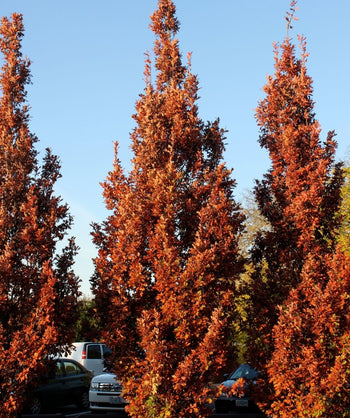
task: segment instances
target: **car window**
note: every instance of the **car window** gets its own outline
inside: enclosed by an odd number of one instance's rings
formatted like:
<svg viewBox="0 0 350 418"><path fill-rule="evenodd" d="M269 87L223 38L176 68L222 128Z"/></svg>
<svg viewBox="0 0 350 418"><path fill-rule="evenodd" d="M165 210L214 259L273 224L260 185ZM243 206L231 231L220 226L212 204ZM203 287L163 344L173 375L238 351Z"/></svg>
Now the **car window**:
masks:
<svg viewBox="0 0 350 418"><path fill-rule="evenodd" d="M107 348L104 344L104 346L102 346L103 355L104 357L108 356L107 357L111 355L112 354L112 350L108 347Z"/></svg>
<svg viewBox="0 0 350 418"><path fill-rule="evenodd" d="M58 377L62 377L64 374L64 368L63 364L59 361L58 361L55 366L55 376Z"/></svg>
<svg viewBox="0 0 350 418"><path fill-rule="evenodd" d="M237 368L236 371L231 374L229 378L231 380L236 380L240 378L245 378L251 380L257 378L258 374L258 372L247 364L243 364Z"/></svg>
<svg viewBox="0 0 350 418"><path fill-rule="evenodd" d="M110 356L112 354L112 350L108 347L104 345L103 346L103 356L106 357Z"/></svg>
<svg viewBox="0 0 350 418"><path fill-rule="evenodd" d="M100 345L98 344L91 344L87 346L87 359L101 359L101 352Z"/></svg>
<svg viewBox="0 0 350 418"><path fill-rule="evenodd" d="M71 362L69 361L65 361L64 363L65 371L67 376L71 375L75 375L80 374L83 372L82 368L76 363Z"/></svg>

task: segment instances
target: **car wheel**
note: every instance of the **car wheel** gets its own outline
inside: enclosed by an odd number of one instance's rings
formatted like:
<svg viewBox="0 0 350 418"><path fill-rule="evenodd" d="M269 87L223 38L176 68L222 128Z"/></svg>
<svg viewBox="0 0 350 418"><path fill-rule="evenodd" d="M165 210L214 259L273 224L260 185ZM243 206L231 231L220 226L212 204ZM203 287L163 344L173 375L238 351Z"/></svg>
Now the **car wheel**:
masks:
<svg viewBox="0 0 350 418"><path fill-rule="evenodd" d="M228 411L228 409L226 405L222 403L218 402L216 402L215 405L215 412L219 414L223 413L227 413Z"/></svg>
<svg viewBox="0 0 350 418"><path fill-rule="evenodd" d="M29 409L30 413L34 415L39 415L42 410L42 404L39 398L35 397L31 400L31 403Z"/></svg>
<svg viewBox="0 0 350 418"><path fill-rule="evenodd" d="M84 409L88 409L89 407L89 396L88 392L83 392L80 396L79 403L79 407L83 408Z"/></svg>

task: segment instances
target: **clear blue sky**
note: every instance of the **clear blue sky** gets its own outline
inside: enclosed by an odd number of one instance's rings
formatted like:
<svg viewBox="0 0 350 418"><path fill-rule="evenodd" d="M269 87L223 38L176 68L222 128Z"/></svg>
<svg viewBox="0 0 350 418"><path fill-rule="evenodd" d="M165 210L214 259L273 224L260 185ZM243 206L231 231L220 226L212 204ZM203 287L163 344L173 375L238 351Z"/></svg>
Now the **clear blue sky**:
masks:
<svg viewBox="0 0 350 418"><path fill-rule="evenodd" d="M152 50L154 37L149 27L149 17L157 6L157 0L0 0L0 16L8 16L15 11L24 15L25 33L22 52L31 59L32 84L28 89L28 101L31 107L31 129L39 138L39 150L49 147L61 158L63 178L57 183L57 192L70 207L75 220L73 232L81 249L76 264L76 271L82 280L82 291L89 295L89 279L93 270L91 258L97 253L90 239L91 221L100 222L107 216L99 183L104 180L113 163L113 141L118 140L120 147L120 159L127 170L131 156L129 132L135 127L131 117L138 96L143 90L144 52ZM192 71L198 75L200 86L199 114L205 121L220 118L222 127L228 130L225 160L237 181L236 198L239 202L243 191L252 188L255 179L260 179L270 166L265 151L260 149L254 113L258 100L264 97L262 89L267 75L273 72L273 41L282 42L286 34L285 12L289 10L289 0L174 0L181 25L179 35L180 47L184 57L188 51L192 51ZM299 0L296 22L291 33L296 43L298 33L306 36L309 55L308 70L314 81L315 113L323 128L322 138L330 130L336 130L339 145L338 159L349 157L350 135L349 88L350 40L350 0Z"/></svg>

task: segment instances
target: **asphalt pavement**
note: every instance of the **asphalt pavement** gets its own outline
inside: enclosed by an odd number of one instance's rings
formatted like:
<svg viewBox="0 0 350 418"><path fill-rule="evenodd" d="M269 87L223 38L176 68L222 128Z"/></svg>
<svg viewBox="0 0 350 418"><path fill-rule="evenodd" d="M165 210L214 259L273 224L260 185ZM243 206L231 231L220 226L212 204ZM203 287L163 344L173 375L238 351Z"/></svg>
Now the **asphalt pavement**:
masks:
<svg viewBox="0 0 350 418"><path fill-rule="evenodd" d="M53 413L36 415L37 417L42 418L104 418L102 417L111 418L126 418L129 416L123 411L108 412L104 414L96 414L88 410L80 410L74 406L70 407L61 408L59 412ZM266 418L265 414L257 412L240 412L218 413L214 413L208 418ZM34 416L30 414L22 414L21 418L33 418Z"/></svg>
<svg viewBox="0 0 350 418"><path fill-rule="evenodd" d="M78 417L87 418L100 418L104 417L109 418L126 418L127 414L123 412L118 411L114 412L110 412L102 415L100 414L95 414L89 411L76 411L72 412L67 411L66 413L42 414L36 416L40 418L80 418ZM229 412L231 413L212 414L209 418L266 418L266 415L262 413L253 413L245 412L247 413L237 412ZM27 414L22 416L22 418L33 418L33 415Z"/></svg>

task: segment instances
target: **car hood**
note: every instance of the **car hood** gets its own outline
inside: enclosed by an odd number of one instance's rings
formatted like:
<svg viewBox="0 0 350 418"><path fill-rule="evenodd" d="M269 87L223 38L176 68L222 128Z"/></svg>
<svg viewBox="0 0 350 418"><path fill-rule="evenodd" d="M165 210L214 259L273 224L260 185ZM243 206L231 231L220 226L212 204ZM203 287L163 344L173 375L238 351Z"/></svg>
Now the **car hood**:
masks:
<svg viewBox="0 0 350 418"><path fill-rule="evenodd" d="M94 377L92 380L92 382L97 383L113 383L118 382L118 379L116 375L111 373L104 373Z"/></svg>
<svg viewBox="0 0 350 418"><path fill-rule="evenodd" d="M237 380L228 380L224 381L220 384L228 388L231 388L234 383L236 383Z"/></svg>

